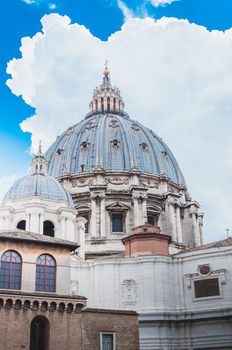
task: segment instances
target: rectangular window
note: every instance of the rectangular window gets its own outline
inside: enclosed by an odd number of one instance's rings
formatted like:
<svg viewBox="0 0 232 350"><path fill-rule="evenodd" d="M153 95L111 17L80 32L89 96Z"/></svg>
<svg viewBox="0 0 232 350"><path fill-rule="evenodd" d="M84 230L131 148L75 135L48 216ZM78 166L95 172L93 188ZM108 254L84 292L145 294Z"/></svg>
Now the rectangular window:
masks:
<svg viewBox="0 0 232 350"><path fill-rule="evenodd" d="M100 334L100 350L114 350L116 349L115 334L116 333L111 333L105 332Z"/></svg>
<svg viewBox="0 0 232 350"><path fill-rule="evenodd" d="M209 279L198 280L194 281L195 295L196 298L211 297L216 296L220 296L220 291L218 278L207 278Z"/></svg>
<svg viewBox="0 0 232 350"><path fill-rule="evenodd" d="M123 232L123 215L121 214L112 214L112 232Z"/></svg>

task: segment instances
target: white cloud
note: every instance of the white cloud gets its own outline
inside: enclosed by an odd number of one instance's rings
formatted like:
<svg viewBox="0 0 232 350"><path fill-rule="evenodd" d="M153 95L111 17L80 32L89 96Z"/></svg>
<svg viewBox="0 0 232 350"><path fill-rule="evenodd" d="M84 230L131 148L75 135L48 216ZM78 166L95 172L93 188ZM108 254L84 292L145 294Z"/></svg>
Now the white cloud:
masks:
<svg viewBox="0 0 232 350"><path fill-rule="evenodd" d="M117 4L120 10L121 10L125 21L131 18L135 17L135 15L133 11L127 7L125 3L123 1L119 0L117 0Z"/></svg>
<svg viewBox="0 0 232 350"><path fill-rule="evenodd" d="M205 225L208 240L224 238L226 234L225 227L232 227L231 211L232 205L232 158L231 154L232 144L231 132L232 128L232 67L231 63L232 51L232 29L225 32L215 31L209 32L203 27L191 24L186 20L180 20L173 18L165 18L155 21L151 18L141 19L130 19L123 26L121 30L115 33L105 42L95 37L83 26L76 24L70 24L70 18L54 14L43 17L42 22L43 30L32 38L23 38L21 48L22 58L12 60L8 65L7 71L12 77L7 83L14 94L21 95L25 101L36 109L36 115L25 120L21 125L22 129L32 133L32 142L35 149L40 138L46 147L67 127L81 120L87 111L93 88L101 82L101 71L106 57L109 61L112 83L120 87L126 104L126 109L133 119L137 119L159 134L171 148L183 171L192 197L201 203L206 214Z"/></svg>
<svg viewBox="0 0 232 350"><path fill-rule="evenodd" d="M33 5L31 4L38 5L44 4L51 10L53 10L57 8L57 7L56 3L51 3L47 0L21 0L25 3L29 5Z"/></svg>
<svg viewBox="0 0 232 350"><path fill-rule="evenodd" d="M48 5L51 10L53 10L57 8L57 5L55 3L51 3Z"/></svg>
<svg viewBox="0 0 232 350"><path fill-rule="evenodd" d="M32 4L36 3L36 0L21 0L27 4Z"/></svg>
<svg viewBox="0 0 232 350"><path fill-rule="evenodd" d="M161 6L167 5L173 3L171 2L180 1L178 0L150 0L152 5L156 7Z"/></svg>

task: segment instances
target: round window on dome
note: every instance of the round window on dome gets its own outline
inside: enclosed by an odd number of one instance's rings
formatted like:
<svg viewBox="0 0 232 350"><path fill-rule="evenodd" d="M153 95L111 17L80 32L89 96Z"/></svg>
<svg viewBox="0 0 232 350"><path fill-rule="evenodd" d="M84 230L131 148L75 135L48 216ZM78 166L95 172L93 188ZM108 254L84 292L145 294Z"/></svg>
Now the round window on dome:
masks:
<svg viewBox="0 0 232 350"><path fill-rule="evenodd" d="M112 141L112 145L115 146L119 146L119 140L115 139L113 140Z"/></svg>
<svg viewBox="0 0 232 350"><path fill-rule="evenodd" d="M207 263L206 265L202 265L198 267L198 270L201 275L208 275L211 271L210 267Z"/></svg>

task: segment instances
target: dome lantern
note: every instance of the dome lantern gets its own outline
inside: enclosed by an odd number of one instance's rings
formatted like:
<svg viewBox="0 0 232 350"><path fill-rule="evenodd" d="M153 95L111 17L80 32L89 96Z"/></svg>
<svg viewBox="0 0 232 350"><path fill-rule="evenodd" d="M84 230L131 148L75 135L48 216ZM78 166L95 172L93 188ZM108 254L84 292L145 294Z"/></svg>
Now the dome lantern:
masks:
<svg viewBox="0 0 232 350"><path fill-rule="evenodd" d="M92 112L122 112L124 108L124 103L122 98L120 94L120 91L116 86L112 87L110 79L110 72L107 65L107 61L106 60L105 67L105 68L103 72L104 75L102 84L98 87L94 89L92 101L90 103L90 108Z"/></svg>
<svg viewBox="0 0 232 350"><path fill-rule="evenodd" d="M38 151L36 155L34 157L31 164L31 175L36 174L42 174L46 175L47 173L48 163L42 152L41 141L39 143Z"/></svg>

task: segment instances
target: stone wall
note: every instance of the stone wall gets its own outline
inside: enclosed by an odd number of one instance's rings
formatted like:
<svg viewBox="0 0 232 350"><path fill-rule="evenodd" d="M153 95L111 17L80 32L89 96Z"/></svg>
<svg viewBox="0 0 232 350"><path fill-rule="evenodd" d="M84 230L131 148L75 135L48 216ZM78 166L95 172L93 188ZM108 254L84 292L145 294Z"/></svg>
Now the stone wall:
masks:
<svg viewBox="0 0 232 350"><path fill-rule="evenodd" d="M31 324L34 318L39 316L41 319L46 320L48 331L48 345L46 350L99 350L100 346L100 332L111 332L115 333L116 345L117 350L139 350L138 329L138 315L134 312L117 311L93 309L82 309L86 304L85 298L73 297L41 295L26 294L18 293L14 295L9 293L0 293L0 335L1 339L0 346L0 350L30 349L30 342Z"/></svg>

